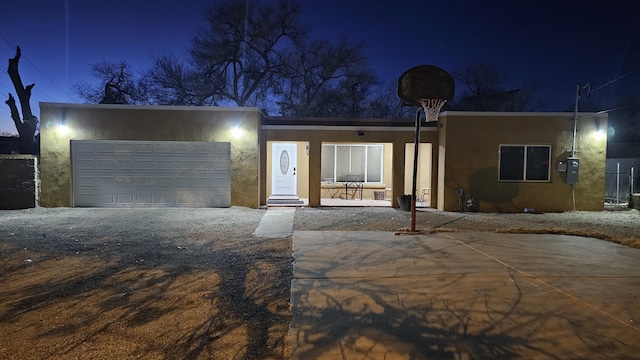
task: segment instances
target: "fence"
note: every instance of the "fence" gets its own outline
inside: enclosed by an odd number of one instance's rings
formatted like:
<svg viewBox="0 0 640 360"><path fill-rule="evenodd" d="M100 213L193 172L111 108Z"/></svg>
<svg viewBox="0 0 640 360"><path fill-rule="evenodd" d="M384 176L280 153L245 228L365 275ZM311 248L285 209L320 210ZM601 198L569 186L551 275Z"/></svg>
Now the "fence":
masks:
<svg viewBox="0 0 640 360"><path fill-rule="evenodd" d="M38 196L38 157L33 155L0 155L0 209L4 210L8 210L30 208L36 207L39 201Z"/></svg>
<svg viewBox="0 0 640 360"><path fill-rule="evenodd" d="M640 192L639 180L640 164L640 158L620 158L616 159L607 159L606 166L606 174L605 203L614 204L628 203L632 192L636 193Z"/></svg>

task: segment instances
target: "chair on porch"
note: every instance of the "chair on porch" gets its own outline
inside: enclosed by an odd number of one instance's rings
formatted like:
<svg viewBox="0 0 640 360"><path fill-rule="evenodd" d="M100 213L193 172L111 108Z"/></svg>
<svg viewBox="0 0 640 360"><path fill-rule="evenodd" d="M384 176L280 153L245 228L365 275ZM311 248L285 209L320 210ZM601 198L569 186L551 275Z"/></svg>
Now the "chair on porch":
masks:
<svg viewBox="0 0 640 360"><path fill-rule="evenodd" d="M360 181L360 174L346 174L345 191L345 198L348 199L351 193L351 199L355 199L357 194L359 193L361 201L363 197L363 185Z"/></svg>
<svg viewBox="0 0 640 360"><path fill-rule="evenodd" d="M341 192L343 188L341 183L335 183L332 178L326 178L322 180L322 187L324 191L324 193L323 197L332 199L335 198L340 198L341 196Z"/></svg>

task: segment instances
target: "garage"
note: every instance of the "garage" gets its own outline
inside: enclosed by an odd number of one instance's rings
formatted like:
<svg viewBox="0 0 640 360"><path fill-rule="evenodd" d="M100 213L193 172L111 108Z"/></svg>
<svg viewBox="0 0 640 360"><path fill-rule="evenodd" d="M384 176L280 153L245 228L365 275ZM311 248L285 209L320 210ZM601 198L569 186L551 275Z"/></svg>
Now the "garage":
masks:
<svg viewBox="0 0 640 360"><path fill-rule="evenodd" d="M72 180L72 205L77 207L231 207L231 175L230 142L142 141L83 140L71 140Z"/></svg>

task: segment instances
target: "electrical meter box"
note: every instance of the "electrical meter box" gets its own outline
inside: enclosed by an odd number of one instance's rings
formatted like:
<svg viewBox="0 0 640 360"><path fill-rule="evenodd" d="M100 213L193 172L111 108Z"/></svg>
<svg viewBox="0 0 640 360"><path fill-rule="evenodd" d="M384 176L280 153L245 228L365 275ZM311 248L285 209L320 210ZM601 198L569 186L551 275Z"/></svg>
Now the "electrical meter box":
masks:
<svg viewBox="0 0 640 360"><path fill-rule="evenodd" d="M561 173L565 173L567 170L567 166L566 162L562 161L559 161L557 164L557 171Z"/></svg>
<svg viewBox="0 0 640 360"><path fill-rule="evenodd" d="M572 184L576 184L578 183L579 173L579 159L577 158L567 158L566 163L567 167L566 176L566 183L572 185Z"/></svg>

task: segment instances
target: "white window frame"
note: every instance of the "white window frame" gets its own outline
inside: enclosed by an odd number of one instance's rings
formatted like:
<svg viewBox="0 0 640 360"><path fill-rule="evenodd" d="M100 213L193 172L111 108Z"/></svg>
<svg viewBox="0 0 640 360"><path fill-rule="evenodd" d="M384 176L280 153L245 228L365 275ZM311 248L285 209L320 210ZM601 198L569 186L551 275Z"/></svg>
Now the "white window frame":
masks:
<svg viewBox="0 0 640 360"><path fill-rule="evenodd" d="M498 173L498 182L531 182L546 183L550 182L551 172L551 145L543 145L521 144L499 144ZM523 171L521 179L502 179L502 159L503 147L523 147ZM528 153L528 148L532 148L531 147L548 148L547 171L547 178L542 180L538 179L527 179Z"/></svg>
<svg viewBox="0 0 640 360"><path fill-rule="evenodd" d="M364 170L364 176L360 180L362 183L379 184L383 183L384 175L383 162L384 164L384 145L376 143L368 144L370 143L353 143L355 144L347 143L342 144L340 143L327 143L321 145L324 147L333 147L333 172L332 176L333 182L341 182L344 180L337 180L338 175L337 171L338 167L338 147L349 147L349 173L351 173L351 165L352 167L351 158L352 147L365 147ZM380 150L380 160L379 167L380 171L379 176L379 181L370 181L368 178L369 154L369 150L374 147ZM323 175L323 179L329 179L324 174Z"/></svg>

